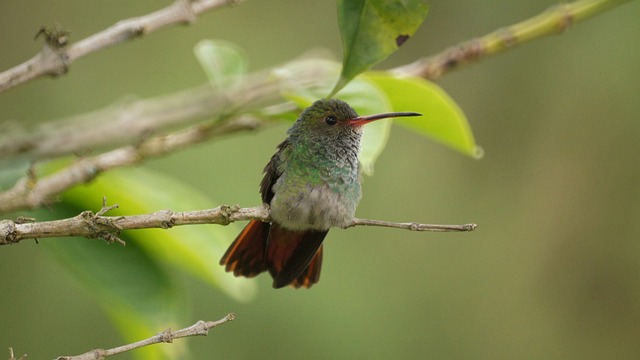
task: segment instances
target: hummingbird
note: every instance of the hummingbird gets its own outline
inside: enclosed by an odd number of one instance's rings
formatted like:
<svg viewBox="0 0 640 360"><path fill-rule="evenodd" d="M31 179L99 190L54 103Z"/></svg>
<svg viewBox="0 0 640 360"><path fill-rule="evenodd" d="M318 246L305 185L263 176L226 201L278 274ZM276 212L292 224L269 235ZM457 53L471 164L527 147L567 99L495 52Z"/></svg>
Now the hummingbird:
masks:
<svg viewBox="0 0 640 360"><path fill-rule="evenodd" d="M287 133L288 137L280 145L264 169L264 176L260 184L261 201L270 206L270 223L252 219L230 246L219 262L229 272L233 272L235 276L253 277L267 270L274 280L273 287L280 288L290 285L295 288L310 287L319 281L323 254L323 240L331 227L348 227L355 217L356 208L361 198L361 183L360 166L358 158L364 125L379 119L408 116L422 116L414 112L396 112L365 116L359 116L353 108L344 101L336 99L322 99L316 101L302 112Z"/></svg>

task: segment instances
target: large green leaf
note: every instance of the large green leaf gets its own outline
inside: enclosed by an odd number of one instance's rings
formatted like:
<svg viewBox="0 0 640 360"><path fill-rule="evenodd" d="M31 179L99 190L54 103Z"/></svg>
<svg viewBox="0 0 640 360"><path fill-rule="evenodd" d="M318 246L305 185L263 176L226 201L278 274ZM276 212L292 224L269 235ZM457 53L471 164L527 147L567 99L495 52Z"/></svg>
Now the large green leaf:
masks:
<svg viewBox="0 0 640 360"><path fill-rule="evenodd" d="M238 225L232 224L228 226L211 225L193 226L181 226L166 230L160 229L128 230L125 234L151 256L159 261L175 266L204 280L237 300L245 301L251 298L255 292L255 284L245 279L238 279L224 272L218 261L224 253L227 247L240 230ZM182 211L212 208L217 204L202 193L163 174L142 168L116 169L102 175L88 185L78 186L62 195L63 201L80 209L96 209L100 203L102 196L106 196L109 204L118 204L119 208L111 211L106 215L126 215L150 213L167 209Z"/></svg>
<svg viewBox="0 0 640 360"><path fill-rule="evenodd" d="M385 92L395 111L415 111L423 114L424 118L419 120L404 118L399 118L393 121L418 133L425 135L442 143L464 154L477 158L482 157L482 149L476 145L473 134L466 117L458 105L437 85L421 78L397 78L382 72L367 73L367 77L377 84Z"/></svg>
<svg viewBox="0 0 640 360"><path fill-rule="evenodd" d="M428 7L424 0L338 0L338 21L342 38L343 48L343 64L342 73L334 89L331 93L333 95L356 76L386 58L398 49L407 39L413 35L427 15Z"/></svg>

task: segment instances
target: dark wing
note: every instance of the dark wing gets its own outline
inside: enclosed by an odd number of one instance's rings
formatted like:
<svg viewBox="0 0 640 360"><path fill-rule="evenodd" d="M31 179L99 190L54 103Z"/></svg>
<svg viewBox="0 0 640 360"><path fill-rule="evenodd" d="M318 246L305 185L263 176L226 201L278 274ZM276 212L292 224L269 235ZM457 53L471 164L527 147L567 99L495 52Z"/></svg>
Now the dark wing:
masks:
<svg viewBox="0 0 640 360"><path fill-rule="evenodd" d="M279 165L281 161L281 154L286 151L287 151L290 144L288 140L284 140L280 145L279 143L277 152L273 155L268 163L265 167L263 171L265 175L262 180L260 186L260 191L262 198L263 203L269 204L274 196L272 188L275 183L281 175L281 171L279 169Z"/></svg>

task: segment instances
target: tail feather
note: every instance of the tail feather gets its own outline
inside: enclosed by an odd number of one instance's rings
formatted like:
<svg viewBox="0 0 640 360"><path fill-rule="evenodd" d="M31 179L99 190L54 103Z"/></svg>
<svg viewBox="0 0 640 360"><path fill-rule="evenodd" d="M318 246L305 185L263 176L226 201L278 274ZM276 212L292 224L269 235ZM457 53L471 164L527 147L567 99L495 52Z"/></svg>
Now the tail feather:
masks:
<svg viewBox="0 0 640 360"><path fill-rule="evenodd" d="M280 288L290 285L296 288L304 287L308 288L319 281L323 254L322 243L328 231L290 231L275 224L271 224L257 220L252 220L235 239L221 259L219 264L225 266L226 271L233 272L235 276L253 277L265 271L269 271L274 280L273 287Z"/></svg>
<svg viewBox="0 0 640 360"><path fill-rule="evenodd" d="M302 287L306 288L310 288L311 286L319 281L322 263L323 249L321 245L316 254L311 261L307 267L291 284L293 287L298 288Z"/></svg>
<svg viewBox="0 0 640 360"><path fill-rule="evenodd" d="M235 276L253 277L267 270L266 257L266 248L270 225L271 224L257 220L252 220L235 239L220 261L220 265L225 265L225 270L229 272L233 271Z"/></svg>
<svg viewBox="0 0 640 360"><path fill-rule="evenodd" d="M319 280L319 276L322 258L321 245L328 231L315 231L311 230L303 231L291 231L281 227L276 224L272 224L270 230L269 239L267 247L266 261L268 270L274 279L273 288L280 288L291 284L295 287L310 287Z"/></svg>

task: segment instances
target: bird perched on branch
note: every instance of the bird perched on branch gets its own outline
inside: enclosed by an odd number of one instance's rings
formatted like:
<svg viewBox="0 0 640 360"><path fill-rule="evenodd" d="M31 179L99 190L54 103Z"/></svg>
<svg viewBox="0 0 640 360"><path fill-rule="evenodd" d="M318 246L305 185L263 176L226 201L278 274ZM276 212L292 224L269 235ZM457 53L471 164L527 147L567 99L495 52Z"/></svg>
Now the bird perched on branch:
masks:
<svg viewBox="0 0 640 360"><path fill-rule="evenodd" d="M308 288L319 281L323 252L323 240L331 227L347 227L354 220L356 207L361 197L359 154L363 125L384 118L422 115L414 112L399 112L365 116L358 116L354 109L345 102L337 99L323 99L315 102L303 111L297 120L289 130L287 139L282 142L264 169L264 177L259 187L263 202L270 205L271 223L253 219L237 237L220 260L220 264L237 276L253 277L267 270L274 279L273 288L280 288L288 285Z"/></svg>

